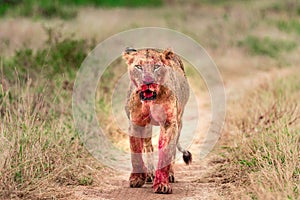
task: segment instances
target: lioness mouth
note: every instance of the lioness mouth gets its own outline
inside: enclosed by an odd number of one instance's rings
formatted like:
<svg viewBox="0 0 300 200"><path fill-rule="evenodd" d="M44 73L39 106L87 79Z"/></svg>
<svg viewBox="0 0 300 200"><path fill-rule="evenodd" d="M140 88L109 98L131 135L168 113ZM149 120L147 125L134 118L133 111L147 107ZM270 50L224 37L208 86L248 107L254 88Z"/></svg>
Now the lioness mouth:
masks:
<svg viewBox="0 0 300 200"><path fill-rule="evenodd" d="M142 85L140 93L140 98L142 101L149 100L155 100L157 96L157 91L156 93L155 89L157 86L158 85L151 83L153 84L146 84Z"/></svg>

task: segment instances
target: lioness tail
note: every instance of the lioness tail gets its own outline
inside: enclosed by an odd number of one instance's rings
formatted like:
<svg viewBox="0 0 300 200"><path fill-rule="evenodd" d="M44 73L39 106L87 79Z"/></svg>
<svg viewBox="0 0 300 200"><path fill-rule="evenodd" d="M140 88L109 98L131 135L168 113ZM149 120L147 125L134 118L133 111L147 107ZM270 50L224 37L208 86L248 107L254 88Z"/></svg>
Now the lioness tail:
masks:
<svg viewBox="0 0 300 200"><path fill-rule="evenodd" d="M180 144L179 145L179 141L177 144L177 148L182 154L183 152L183 158L184 162L188 165L192 163L192 154L188 151L182 148Z"/></svg>

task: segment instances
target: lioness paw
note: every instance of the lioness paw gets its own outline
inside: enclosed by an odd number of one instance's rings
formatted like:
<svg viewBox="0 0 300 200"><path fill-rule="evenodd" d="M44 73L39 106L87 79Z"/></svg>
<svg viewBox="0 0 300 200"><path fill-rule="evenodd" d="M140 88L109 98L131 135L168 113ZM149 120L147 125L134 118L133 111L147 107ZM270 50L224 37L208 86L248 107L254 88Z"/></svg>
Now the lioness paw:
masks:
<svg viewBox="0 0 300 200"><path fill-rule="evenodd" d="M130 187L135 188L141 187L145 184L146 178L146 174L144 173L131 173L129 180L130 184Z"/></svg>
<svg viewBox="0 0 300 200"><path fill-rule="evenodd" d="M160 183L153 186L153 188L155 193L166 194L171 194L172 192L172 188L170 184L168 183Z"/></svg>

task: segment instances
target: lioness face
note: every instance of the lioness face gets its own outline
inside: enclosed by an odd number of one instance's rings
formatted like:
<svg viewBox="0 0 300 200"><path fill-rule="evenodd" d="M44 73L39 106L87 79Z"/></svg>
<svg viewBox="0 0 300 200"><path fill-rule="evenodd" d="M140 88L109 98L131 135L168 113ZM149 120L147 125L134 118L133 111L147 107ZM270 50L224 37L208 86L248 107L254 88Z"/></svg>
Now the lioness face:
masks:
<svg viewBox="0 0 300 200"><path fill-rule="evenodd" d="M164 84L167 74L167 66L165 66L164 58L164 54L155 50L151 49L147 49L143 50L133 50L125 52L123 56L127 61L129 76L134 86L138 89L141 101L152 100L156 99L160 86Z"/></svg>

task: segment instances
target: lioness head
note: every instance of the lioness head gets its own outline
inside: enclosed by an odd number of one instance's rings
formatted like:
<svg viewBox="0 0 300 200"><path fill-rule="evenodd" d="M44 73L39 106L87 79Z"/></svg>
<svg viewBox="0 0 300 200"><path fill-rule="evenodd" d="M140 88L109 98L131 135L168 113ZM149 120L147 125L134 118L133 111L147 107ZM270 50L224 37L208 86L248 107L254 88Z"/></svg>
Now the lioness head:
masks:
<svg viewBox="0 0 300 200"><path fill-rule="evenodd" d="M166 79L167 73L168 72L167 68L172 57L174 55L172 51L168 49L162 52L154 49L146 49L136 50L132 48L127 48L123 54L123 58L127 61L128 69L130 79L134 85L140 93L140 98L142 101L149 100L155 100L159 91L160 85L163 85Z"/></svg>

